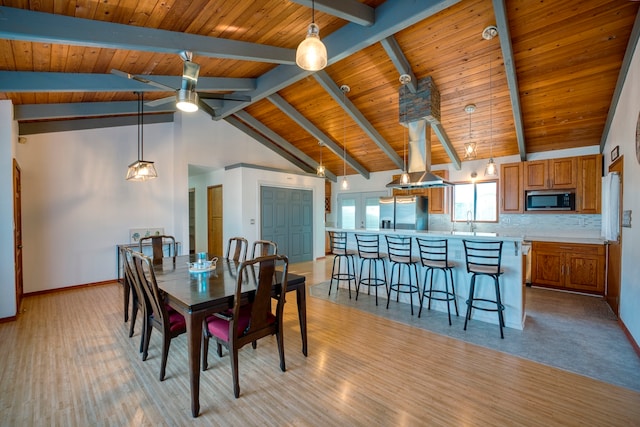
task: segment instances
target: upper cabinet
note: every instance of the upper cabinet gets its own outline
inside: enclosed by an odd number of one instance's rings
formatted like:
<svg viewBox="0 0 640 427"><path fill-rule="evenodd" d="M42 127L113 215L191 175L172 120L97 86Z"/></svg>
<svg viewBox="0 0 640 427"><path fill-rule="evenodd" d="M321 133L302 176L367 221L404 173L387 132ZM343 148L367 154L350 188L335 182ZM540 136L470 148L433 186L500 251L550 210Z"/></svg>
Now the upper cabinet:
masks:
<svg viewBox="0 0 640 427"><path fill-rule="evenodd" d="M576 157L563 158L534 161L528 161L524 163L524 190L530 190L559 189L576 189L578 184L577 176L578 160Z"/></svg>
<svg viewBox="0 0 640 427"><path fill-rule="evenodd" d="M500 164L500 213L524 213L523 167L523 162L516 162L518 163Z"/></svg>
<svg viewBox="0 0 640 427"><path fill-rule="evenodd" d="M578 157L578 184L576 194L576 211L585 214L597 214L601 213L602 154L590 155Z"/></svg>

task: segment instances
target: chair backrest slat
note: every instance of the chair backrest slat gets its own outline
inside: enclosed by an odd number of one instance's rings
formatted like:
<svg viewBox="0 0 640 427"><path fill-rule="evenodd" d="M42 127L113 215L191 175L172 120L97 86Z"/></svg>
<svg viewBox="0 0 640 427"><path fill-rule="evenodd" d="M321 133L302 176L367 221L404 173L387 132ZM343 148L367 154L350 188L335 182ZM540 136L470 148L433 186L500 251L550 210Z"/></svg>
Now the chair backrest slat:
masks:
<svg viewBox="0 0 640 427"><path fill-rule="evenodd" d="M148 236L140 238L139 243L139 250L142 254L144 244L150 241L152 246L152 255L153 265L158 265L162 264L164 256L164 250L165 244L168 248L168 257L173 257L173 262L175 265L176 257L176 243L174 237L169 235L156 235L152 236Z"/></svg>
<svg viewBox="0 0 640 427"><path fill-rule="evenodd" d="M146 294L155 321L168 325L169 322L166 322L168 315L164 299L158 287L152 261L150 257L148 257L141 253L132 252L133 258L141 286Z"/></svg>
<svg viewBox="0 0 640 427"><path fill-rule="evenodd" d="M248 242L245 238L241 237L234 237L229 239L225 256L225 259L234 261L238 262L246 260L248 248Z"/></svg>
<svg viewBox="0 0 640 427"><path fill-rule="evenodd" d="M387 246L388 248L389 260L393 262L399 262L403 263L407 262L411 260L412 250L412 238L408 236L396 236L386 235Z"/></svg>
<svg viewBox="0 0 640 427"><path fill-rule="evenodd" d="M501 267L502 241L479 241L463 240L466 258L467 272L476 272L494 274L499 274Z"/></svg>
<svg viewBox="0 0 640 427"><path fill-rule="evenodd" d="M447 239L433 239L415 238L418 244L421 260L423 264L430 262L441 262L447 265L448 261L448 243Z"/></svg>
<svg viewBox="0 0 640 427"><path fill-rule="evenodd" d="M337 254L345 254L347 251L347 247L348 237L346 232L341 232L329 231L330 243L330 248L332 253Z"/></svg>
<svg viewBox="0 0 640 427"><path fill-rule="evenodd" d="M373 255L379 255L380 249L379 235L375 234L355 234L357 245L359 257L367 257Z"/></svg>
<svg viewBox="0 0 640 427"><path fill-rule="evenodd" d="M253 245L251 257L252 259L258 257L270 255L276 255L278 252L278 248L276 243L272 241L266 240L257 240L253 242Z"/></svg>

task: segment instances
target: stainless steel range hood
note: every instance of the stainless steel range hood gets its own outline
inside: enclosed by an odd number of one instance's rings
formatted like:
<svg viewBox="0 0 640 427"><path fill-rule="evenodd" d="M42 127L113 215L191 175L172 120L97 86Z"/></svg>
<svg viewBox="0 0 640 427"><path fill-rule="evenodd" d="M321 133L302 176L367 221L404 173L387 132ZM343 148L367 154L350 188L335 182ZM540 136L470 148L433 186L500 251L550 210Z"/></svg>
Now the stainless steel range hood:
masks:
<svg viewBox="0 0 640 427"><path fill-rule="evenodd" d="M387 188L399 188L403 189L450 186L452 184L440 177L431 173L431 144L430 129L426 119L422 119L406 123L408 129L409 139L408 169L409 183L401 183L401 176L395 179L386 185Z"/></svg>

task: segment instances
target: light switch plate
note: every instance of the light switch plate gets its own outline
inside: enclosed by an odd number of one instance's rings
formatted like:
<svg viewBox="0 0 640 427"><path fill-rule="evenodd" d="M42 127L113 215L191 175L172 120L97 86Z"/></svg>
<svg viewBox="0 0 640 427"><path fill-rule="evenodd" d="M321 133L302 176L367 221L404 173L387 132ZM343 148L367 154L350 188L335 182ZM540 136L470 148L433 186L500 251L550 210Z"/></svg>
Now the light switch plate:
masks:
<svg viewBox="0 0 640 427"><path fill-rule="evenodd" d="M631 227L631 219L632 211L630 210L625 210L623 211L622 220L622 227L632 228Z"/></svg>

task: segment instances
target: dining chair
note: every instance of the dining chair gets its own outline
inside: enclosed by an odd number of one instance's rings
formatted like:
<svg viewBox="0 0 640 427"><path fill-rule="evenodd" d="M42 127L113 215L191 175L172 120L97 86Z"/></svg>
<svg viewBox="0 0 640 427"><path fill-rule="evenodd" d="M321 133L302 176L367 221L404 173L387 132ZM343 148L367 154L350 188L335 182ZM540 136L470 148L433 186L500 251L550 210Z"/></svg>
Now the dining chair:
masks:
<svg viewBox="0 0 640 427"><path fill-rule="evenodd" d="M124 279L128 282L132 298L132 303L130 320L129 337L133 336L135 324L136 323L138 311L140 312L142 319L142 327L140 337L140 354L144 349L144 340L150 309L149 302L140 282L137 270L134 263L133 256L134 251L130 248L124 248L123 254L124 260Z"/></svg>
<svg viewBox="0 0 640 427"><path fill-rule="evenodd" d="M454 283L453 270L455 263L448 259L448 239L429 239L416 237L419 249L421 265L425 268L425 273L423 285L423 292L421 298L421 304L418 316L420 318L424 302L424 297L428 298L428 303L427 307L430 311L432 300L443 301L447 303L448 322L451 327L451 302L453 302L456 316L459 315ZM444 289L433 289L433 283L434 275L437 270L442 271L444 282ZM429 282L429 286L427 290L427 282Z"/></svg>
<svg viewBox="0 0 640 427"><path fill-rule="evenodd" d="M270 255L241 262L238 269L235 296L232 310L210 316L205 320L206 326L203 330L202 359L203 370L207 370L208 344L210 338L216 339L218 357L222 357L222 345L229 350L233 378L234 396L238 398L240 392L238 366L238 351L247 344L253 343L262 338L271 335L276 335L281 371L286 371L285 363L282 319L287 283L288 259L285 255ZM271 301L276 267L281 268L281 283L274 314ZM243 297L243 286L246 291L246 282L255 282L256 289L249 294L249 303ZM258 269L256 278L256 265Z"/></svg>
<svg viewBox="0 0 640 427"><path fill-rule="evenodd" d="M225 256L225 259L232 260L236 262L245 261L246 259L248 248L248 242L245 238L241 237L233 237L229 239Z"/></svg>
<svg viewBox="0 0 640 427"><path fill-rule="evenodd" d="M467 272L472 274L470 283L469 294L469 298L466 302L467 308L464 325L465 332L467 327L467 322L471 319L472 309L497 312L501 338L504 339L503 329L504 327L504 319L503 312L505 308L501 298L499 277L505 272L501 266L502 241L479 241L463 240L467 268ZM488 297L476 297L476 279L482 276L486 276L492 279L495 292L495 300ZM491 306L495 304L495 309Z"/></svg>
<svg viewBox="0 0 640 427"><path fill-rule="evenodd" d="M164 250L165 244L168 248L168 257L172 257L175 266L177 253L176 252L176 246L175 237L168 235L155 235L153 236L147 236L139 239L139 248L141 253L143 253L143 245L150 241L152 246L152 255L153 265L158 265L162 264L164 256Z"/></svg>
<svg viewBox="0 0 640 427"><path fill-rule="evenodd" d="M257 240L253 242L251 257L251 259L256 258L256 256L261 256L274 255L278 253L278 248L276 243L272 241L268 240Z"/></svg>
<svg viewBox="0 0 640 427"><path fill-rule="evenodd" d="M164 299L164 295L159 290L151 258L139 253L133 252L133 258L141 286L146 294L149 301L150 311L144 336L143 355L142 359L146 361L148 354L148 348L152 330L155 328L162 332L162 353L160 373L159 377L160 381L164 381L167 359L171 340L181 334L186 332L186 322L184 317L172 308L167 305Z"/></svg>

